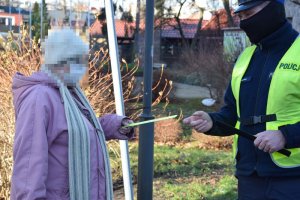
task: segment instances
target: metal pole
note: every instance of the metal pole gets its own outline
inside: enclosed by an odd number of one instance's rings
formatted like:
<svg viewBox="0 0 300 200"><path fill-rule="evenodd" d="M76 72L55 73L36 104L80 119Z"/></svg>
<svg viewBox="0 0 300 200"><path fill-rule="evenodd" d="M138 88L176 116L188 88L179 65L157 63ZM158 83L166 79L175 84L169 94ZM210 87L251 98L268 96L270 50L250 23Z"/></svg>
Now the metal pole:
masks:
<svg viewBox="0 0 300 200"><path fill-rule="evenodd" d="M69 17L69 25L71 29L72 27L72 23L71 19L72 11L72 0L70 0L70 4Z"/></svg>
<svg viewBox="0 0 300 200"><path fill-rule="evenodd" d="M137 196L138 200L152 200L153 196L153 165L154 143L154 124L150 123L140 126L139 137L138 163L138 187ZM151 111L152 99L152 87L153 53L153 43L154 21L154 0L146 0L146 16L145 39L145 48L144 71L144 94L143 98L144 106L143 113L141 116L142 120L148 120L153 118Z"/></svg>
<svg viewBox="0 0 300 200"><path fill-rule="evenodd" d="M86 35L88 39L89 42L90 40L90 7L91 9L90 1L92 0L89 0L88 4L87 19L87 20Z"/></svg>
<svg viewBox="0 0 300 200"><path fill-rule="evenodd" d="M87 21L88 29L90 28L90 0L89 0L88 5L88 10L87 14L88 16L87 15L88 23Z"/></svg>
<svg viewBox="0 0 300 200"><path fill-rule="evenodd" d="M19 5L21 5L19 1L19 3L18 13L20 20L21 18L21 6ZM19 37L21 32L21 26L20 28L21 24L19 24Z"/></svg>
<svg viewBox="0 0 300 200"><path fill-rule="evenodd" d="M40 6L41 4L40 13L41 20L40 25L40 39L44 38L43 37L43 0L41 0L41 3Z"/></svg>
<svg viewBox="0 0 300 200"><path fill-rule="evenodd" d="M32 38L32 4L30 1L30 6L29 13L30 11L29 15L30 19L29 20L29 30L30 42L30 46L31 44L32 40L31 42Z"/></svg>
<svg viewBox="0 0 300 200"><path fill-rule="evenodd" d="M12 24L11 11L11 0L9 0L9 16L10 14L9 19L9 29L11 32L12 28Z"/></svg>
<svg viewBox="0 0 300 200"><path fill-rule="evenodd" d="M136 26L134 42L135 52L135 56L138 57L139 51L139 34L140 18L140 9L141 11L140 6L141 8L140 3L141 0L137 0L136 16Z"/></svg>
<svg viewBox="0 0 300 200"><path fill-rule="evenodd" d="M124 106L121 77L120 72L120 67L118 47L116 34L114 20L114 15L113 4L111 0L105 0L105 8L106 14L107 26L109 45L109 52L112 69L113 81L115 99L116 109L116 113L120 115L125 115ZM132 178L130 168L130 163L128 151L128 142L125 140L120 140L120 145L122 165L124 186L125 198L127 200L133 200L134 196L133 197Z"/></svg>

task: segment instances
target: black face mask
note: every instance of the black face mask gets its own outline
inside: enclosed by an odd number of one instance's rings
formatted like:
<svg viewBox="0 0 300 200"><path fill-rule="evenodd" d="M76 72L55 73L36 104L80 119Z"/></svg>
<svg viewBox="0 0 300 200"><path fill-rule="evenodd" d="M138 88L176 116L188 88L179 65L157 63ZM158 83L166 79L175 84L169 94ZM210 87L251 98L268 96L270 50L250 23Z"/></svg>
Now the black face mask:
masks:
<svg viewBox="0 0 300 200"><path fill-rule="evenodd" d="M247 35L252 43L258 43L264 38L274 32L282 26L286 21L285 10L283 4L279 3L275 1L271 1L267 6L253 16L247 19L243 20L240 21L240 28L245 31Z"/></svg>

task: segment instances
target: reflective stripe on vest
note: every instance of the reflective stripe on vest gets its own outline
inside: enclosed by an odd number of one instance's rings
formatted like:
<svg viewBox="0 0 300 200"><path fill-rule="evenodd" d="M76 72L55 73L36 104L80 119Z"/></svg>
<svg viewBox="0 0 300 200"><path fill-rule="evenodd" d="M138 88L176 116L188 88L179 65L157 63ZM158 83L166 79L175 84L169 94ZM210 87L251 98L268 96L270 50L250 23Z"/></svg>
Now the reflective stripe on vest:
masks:
<svg viewBox="0 0 300 200"><path fill-rule="evenodd" d="M294 124L300 121L300 38L298 37L280 61L273 74L269 90L267 104L266 115L271 114L276 114L277 118L277 121L269 122L266 123L266 130L278 130L278 127L289 124ZM248 67L255 50L257 46L251 46L246 48L239 58L233 70L231 85L234 97L235 97L238 117L240 117L239 96L241 81ZM276 152L271 154L273 162L280 167L285 168L290 168L300 166L300 148L288 149L292 152L290 158ZM234 136L233 150L235 156L237 152L237 144L238 136ZM236 123L236 128L240 127L240 123Z"/></svg>

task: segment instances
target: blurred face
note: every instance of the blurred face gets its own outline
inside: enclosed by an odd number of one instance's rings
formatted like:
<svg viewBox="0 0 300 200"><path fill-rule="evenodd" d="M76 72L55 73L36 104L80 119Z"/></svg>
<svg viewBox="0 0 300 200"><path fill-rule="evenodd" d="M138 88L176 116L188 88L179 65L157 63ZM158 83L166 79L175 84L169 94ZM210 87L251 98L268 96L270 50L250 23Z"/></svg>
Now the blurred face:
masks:
<svg viewBox="0 0 300 200"><path fill-rule="evenodd" d="M264 8L271 2L269 1L267 1L263 3L248 10L245 10L238 13L237 14L240 19L241 20L245 20L250 18L259 12Z"/></svg>
<svg viewBox="0 0 300 200"><path fill-rule="evenodd" d="M65 85L70 86L75 86L82 78L86 72L87 71L88 61L88 57L87 55L83 55L81 56L75 56L59 62L58 64L51 65L47 65L47 68L61 80Z"/></svg>

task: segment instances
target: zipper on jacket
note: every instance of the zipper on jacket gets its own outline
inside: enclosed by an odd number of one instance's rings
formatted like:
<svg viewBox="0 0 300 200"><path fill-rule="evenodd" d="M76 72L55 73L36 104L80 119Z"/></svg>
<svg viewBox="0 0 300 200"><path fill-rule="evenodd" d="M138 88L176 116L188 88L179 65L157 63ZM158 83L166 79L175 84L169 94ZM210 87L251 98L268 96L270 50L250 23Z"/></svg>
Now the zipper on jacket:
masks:
<svg viewBox="0 0 300 200"><path fill-rule="evenodd" d="M259 93L261 90L261 86L263 78L262 71L263 73L264 69L266 66L267 61L269 57L269 50L267 50L267 53L266 58L264 63L263 68L261 72L261 77L260 75L258 89L256 95L254 111L253 116L255 116L257 112L258 99ZM258 151L259 151L255 146L255 162L254 171L258 172L257 171L258 157ZM259 45L260 50L262 50L262 46L259 42L258 46Z"/></svg>
<svg viewBox="0 0 300 200"><path fill-rule="evenodd" d="M258 43L257 45L262 52L262 50L263 48L261 43Z"/></svg>
<svg viewBox="0 0 300 200"><path fill-rule="evenodd" d="M100 167L99 169L100 165L100 154L99 156L100 151L98 139L98 133L96 128L94 128L96 135L96 148L97 154L96 152L97 160L97 189L98 187L97 194L97 199L100 199L100 194L99 196L100 188L100 183L99 185L100 180L99 175L100 177Z"/></svg>

